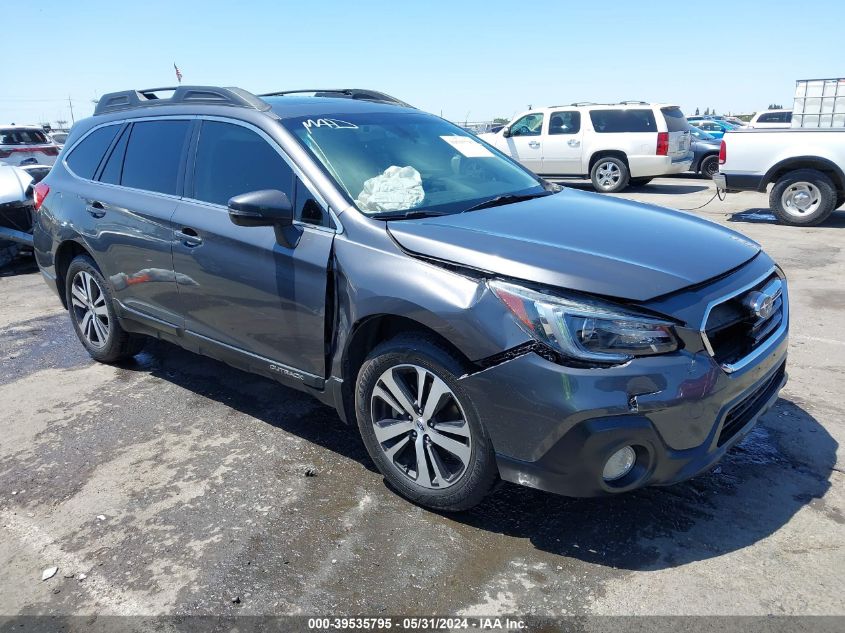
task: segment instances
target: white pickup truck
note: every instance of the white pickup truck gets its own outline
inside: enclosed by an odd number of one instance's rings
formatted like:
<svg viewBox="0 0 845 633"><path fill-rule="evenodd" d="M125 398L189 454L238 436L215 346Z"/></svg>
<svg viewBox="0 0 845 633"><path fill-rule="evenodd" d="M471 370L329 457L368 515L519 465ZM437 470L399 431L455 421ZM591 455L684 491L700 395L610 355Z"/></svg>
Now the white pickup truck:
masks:
<svg viewBox="0 0 845 633"><path fill-rule="evenodd" d="M720 151L720 172L713 178L717 188L730 192L743 190L764 192L773 183L769 196L770 207L781 222L792 225L809 226L820 224L837 208L845 204L845 129L753 129L728 132L723 138Z"/></svg>

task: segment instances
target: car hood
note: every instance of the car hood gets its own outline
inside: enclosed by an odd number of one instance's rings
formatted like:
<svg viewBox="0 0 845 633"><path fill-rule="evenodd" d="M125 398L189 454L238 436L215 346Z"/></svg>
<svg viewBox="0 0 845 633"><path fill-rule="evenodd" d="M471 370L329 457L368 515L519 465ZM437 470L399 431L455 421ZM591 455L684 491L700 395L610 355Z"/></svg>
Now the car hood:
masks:
<svg viewBox="0 0 845 633"><path fill-rule="evenodd" d="M645 301L721 275L752 259L760 250L759 245L737 233L713 223L682 212L570 189L554 195L466 213L415 220L389 221L388 230L401 247L411 253L473 268L495 275L527 280L545 285L636 301Z"/></svg>

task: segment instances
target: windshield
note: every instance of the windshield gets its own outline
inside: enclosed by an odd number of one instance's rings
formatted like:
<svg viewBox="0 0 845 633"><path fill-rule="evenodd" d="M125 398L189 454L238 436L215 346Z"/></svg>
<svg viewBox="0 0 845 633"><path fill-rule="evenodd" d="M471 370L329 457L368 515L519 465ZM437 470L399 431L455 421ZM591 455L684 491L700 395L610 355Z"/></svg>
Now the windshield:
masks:
<svg viewBox="0 0 845 633"><path fill-rule="evenodd" d="M493 198L506 195L524 195L547 193L540 180L457 126L430 115L401 111L350 114L346 113L289 119L281 121L322 165L363 213L376 217L394 216L413 211L436 214L461 212Z"/></svg>

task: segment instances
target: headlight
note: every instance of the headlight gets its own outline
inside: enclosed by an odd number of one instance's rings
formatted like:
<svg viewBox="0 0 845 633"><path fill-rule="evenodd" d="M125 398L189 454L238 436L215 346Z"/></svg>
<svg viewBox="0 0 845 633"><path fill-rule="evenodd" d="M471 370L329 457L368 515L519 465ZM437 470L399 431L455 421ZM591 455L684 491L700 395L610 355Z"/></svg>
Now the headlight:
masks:
<svg viewBox="0 0 845 633"><path fill-rule="evenodd" d="M488 286L516 317L521 327L531 336L567 357L588 361L611 362L624 362L634 357L666 353L678 349L678 342L672 323L626 311L621 308L580 299L564 298L544 294L516 285L498 281L488 281Z"/></svg>

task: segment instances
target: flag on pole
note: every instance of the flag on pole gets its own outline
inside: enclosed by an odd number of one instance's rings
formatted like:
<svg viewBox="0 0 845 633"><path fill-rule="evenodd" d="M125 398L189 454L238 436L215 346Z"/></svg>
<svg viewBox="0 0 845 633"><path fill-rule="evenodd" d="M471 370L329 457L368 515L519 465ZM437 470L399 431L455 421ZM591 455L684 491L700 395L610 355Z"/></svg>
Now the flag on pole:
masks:
<svg viewBox="0 0 845 633"><path fill-rule="evenodd" d="M181 84L182 78L182 74L180 70L174 61L174 67L176 76L179 83Z"/></svg>

